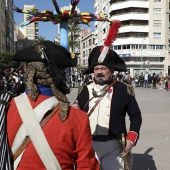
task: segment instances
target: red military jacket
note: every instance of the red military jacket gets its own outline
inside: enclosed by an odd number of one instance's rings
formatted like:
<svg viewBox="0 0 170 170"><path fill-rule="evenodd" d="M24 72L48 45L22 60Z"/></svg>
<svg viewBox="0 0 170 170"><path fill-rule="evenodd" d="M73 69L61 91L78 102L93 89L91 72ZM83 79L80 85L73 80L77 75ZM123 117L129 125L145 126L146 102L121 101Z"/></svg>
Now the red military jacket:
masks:
<svg viewBox="0 0 170 170"><path fill-rule="evenodd" d="M61 122L59 115L60 110L58 110L52 118L48 122L43 128L43 131L52 150L59 162L62 170L73 170L73 162L76 170L99 170L99 165L95 157L94 151L91 147L92 143L91 130L90 132L89 120L86 113L80 110L70 107L69 108L69 112L67 120ZM17 170L46 170L34 147L31 142L27 147L24 153L18 166ZM16 134L19 128L22 123L22 121L18 112L14 99L10 102L10 105L7 116L7 128L9 143L10 147L11 147ZM29 98L31 104L33 109L44 100L48 98L48 96L40 95L35 103Z"/></svg>

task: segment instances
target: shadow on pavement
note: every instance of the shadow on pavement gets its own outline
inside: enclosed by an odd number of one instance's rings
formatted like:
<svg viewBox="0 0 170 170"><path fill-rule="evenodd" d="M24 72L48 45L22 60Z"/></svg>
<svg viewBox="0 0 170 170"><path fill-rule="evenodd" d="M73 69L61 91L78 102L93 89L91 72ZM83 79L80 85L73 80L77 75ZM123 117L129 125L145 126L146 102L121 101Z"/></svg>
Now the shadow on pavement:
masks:
<svg viewBox="0 0 170 170"><path fill-rule="evenodd" d="M133 154L133 168L131 169L136 170L157 170L156 165L155 167L155 163L152 156L150 155L149 154L150 151L154 149L151 147L149 148L148 148L144 154Z"/></svg>

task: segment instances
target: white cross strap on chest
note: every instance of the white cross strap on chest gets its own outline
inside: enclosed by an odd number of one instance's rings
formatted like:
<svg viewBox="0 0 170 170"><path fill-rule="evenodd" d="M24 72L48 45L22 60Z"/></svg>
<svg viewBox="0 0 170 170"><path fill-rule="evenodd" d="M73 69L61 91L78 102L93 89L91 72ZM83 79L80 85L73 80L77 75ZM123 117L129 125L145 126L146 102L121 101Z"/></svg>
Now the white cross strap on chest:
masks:
<svg viewBox="0 0 170 170"><path fill-rule="evenodd" d="M22 120L27 132L28 136L30 137L33 144L39 156L47 170L61 170L60 164L59 163L57 159L51 149L44 134L36 117L34 113L34 111L25 93L24 93L19 96L14 98L17 107ZM24 102L24 106L23 104Z"/></svg>
<svg viewBox="0 0 170 170"><path fill-rule="evenodd" d="M38 105L34 108L34 113L39 123L40 123L40 122L43 118L47 111L52 110L59 102L54 96L49 98L48 98L43 101ZM28 136L27 132L23 123L22 124L18 130L16 134L13 142L12 145L11 149L13 154L15 154L18 148L21 146L24 141L26 137L27 136Z"/></svg>

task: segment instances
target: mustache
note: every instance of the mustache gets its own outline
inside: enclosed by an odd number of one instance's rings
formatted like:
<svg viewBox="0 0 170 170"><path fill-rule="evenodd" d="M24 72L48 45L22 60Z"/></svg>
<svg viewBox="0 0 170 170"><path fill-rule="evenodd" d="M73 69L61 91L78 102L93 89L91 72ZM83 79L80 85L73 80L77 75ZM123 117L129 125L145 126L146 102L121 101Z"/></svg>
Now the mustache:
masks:
<svg viewBox="0 0 170 170"><path fill-rule="evenodd" d="M102 74L99 74L95 77L106 77Z"/></svg>

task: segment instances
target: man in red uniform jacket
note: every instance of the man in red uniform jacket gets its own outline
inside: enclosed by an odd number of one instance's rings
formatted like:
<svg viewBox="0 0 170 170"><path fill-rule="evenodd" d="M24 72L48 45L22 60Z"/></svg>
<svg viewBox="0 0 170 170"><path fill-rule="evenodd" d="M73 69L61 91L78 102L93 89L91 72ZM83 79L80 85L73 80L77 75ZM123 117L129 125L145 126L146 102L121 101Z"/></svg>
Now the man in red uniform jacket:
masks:
<svg viewBox="0 0 170 170"><path fill-rule="evenodd" d="M27 76L27 87L26 91L27 95L25 93L12 99L7 116L7 128L9 143L13 156L22 144L26 137L29 136L31 141L22 153L18 156L14 162L14 169L21 170L43 170L47 169L52 170L58 169L67 170L99 170L99 165L95 157L94 151L91 147L92 143L91 133L89 124L89 120L86 113L80 110L70 107L68 100L65 94L69 92L64 82L63 74L66 67L70 67L73 66L70 56L65 48L49 41L45 41L39 44L20 51L14 55L13 59L24 62L23 67ZM58 103L60 104L60 108L56 112L41 129L39 122L49 114Z"/></svg>

